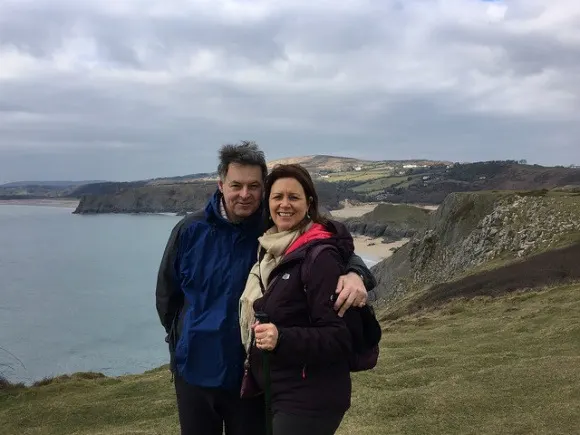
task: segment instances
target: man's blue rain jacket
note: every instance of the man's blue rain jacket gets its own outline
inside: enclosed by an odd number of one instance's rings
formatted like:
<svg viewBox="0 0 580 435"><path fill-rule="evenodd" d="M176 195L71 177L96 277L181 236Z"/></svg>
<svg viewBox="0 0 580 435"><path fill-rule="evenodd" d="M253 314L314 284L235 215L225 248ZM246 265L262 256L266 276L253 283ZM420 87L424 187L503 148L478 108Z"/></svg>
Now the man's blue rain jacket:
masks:
<svg viewBox="0 0 580 435"><path fill-rule="evenodd" d="M258 209L252 216L237 225L223 218L220 212L221 193L217 191L207 205L204 211L189 215L180 221L173 230L164 253L159 272L156 294L158 312L167 333L172 359L172 369L188 383L204 387L218 387L228 389L239 389L243 372L244 350L241 342L239 326L238 303L245 286L248 274L257 257L258 238L262 233L262 208Z"/></svg>

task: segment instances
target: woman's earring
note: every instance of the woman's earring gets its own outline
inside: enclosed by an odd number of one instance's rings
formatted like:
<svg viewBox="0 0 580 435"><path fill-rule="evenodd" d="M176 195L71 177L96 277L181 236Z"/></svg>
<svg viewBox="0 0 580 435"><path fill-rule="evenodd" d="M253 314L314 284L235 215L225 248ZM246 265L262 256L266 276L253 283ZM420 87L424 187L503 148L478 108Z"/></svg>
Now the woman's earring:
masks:
<svg viewBox="0 0 580 435"><path fill-rule="evenodd" d="M310 215L308 211L306 215L307 219L310 219Z"/></svg>

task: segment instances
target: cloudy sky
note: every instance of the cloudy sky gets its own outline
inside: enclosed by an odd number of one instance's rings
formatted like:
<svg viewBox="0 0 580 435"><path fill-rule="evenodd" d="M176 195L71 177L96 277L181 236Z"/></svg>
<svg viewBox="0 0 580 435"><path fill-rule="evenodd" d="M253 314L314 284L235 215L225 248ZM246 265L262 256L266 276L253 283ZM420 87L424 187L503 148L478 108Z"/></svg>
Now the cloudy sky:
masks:
<svg viewBox="0 0 580 435"><path fill-rule="evenodd" d="M515 158L548 165L580 163L580 0L571 0L113 0L0 0L0 182L28 179L97 179L128 180L215 170L218 145L243 139L257 140L270 159L304 154L330 154L375 159L427 158L466 161Z"/></svg>

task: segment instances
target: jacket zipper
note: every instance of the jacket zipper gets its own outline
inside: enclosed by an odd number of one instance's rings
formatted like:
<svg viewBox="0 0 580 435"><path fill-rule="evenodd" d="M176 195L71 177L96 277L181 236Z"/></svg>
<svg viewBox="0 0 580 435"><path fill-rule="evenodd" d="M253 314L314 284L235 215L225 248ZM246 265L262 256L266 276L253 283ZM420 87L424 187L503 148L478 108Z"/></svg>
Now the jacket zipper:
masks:
<svg viewBox="0 0 580 435"><path fill-rule="evenodd" d="M268 293L273 285L280 279L281 273L276 270L290 261L283 259L271 272L270 275L271 277L274 272L278 272L279 273L275 274L274 279L268 283L268 285L265 290L262 296L263 297ZM306 364L304 364L302 370L301 374L301 378L305 380L307 376L306 371ZM261 280L261 277L257 278ZM310 322L311 324L311 319Z"/></svg>

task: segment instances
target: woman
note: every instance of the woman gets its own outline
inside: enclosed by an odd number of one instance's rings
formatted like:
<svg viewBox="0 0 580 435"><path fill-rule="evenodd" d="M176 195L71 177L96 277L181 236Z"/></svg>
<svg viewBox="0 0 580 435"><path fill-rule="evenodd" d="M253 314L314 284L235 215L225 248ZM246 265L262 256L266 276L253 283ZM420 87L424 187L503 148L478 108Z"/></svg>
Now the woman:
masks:
<svg viewBox="0 0 580 435"><path fill-rule="evenodd" d="M243 341L248 353L249 371L263 391L266 386L262 367L264 352L269 358L274 435L299 434L334 435L350 405L351 383L348 359L352 349L351 335L344 321L332 307L338 277L345 272L346 261L354 251L352 237L344 225L321 218L318 208L318 197L309 173L299 165L281 165L274 168L266 180L265 197L268 202L270 227L260 239L259 260L251 271L240 304L240 318ZM266 314L269 323L254 323L255 313ZM312 249L323 243L326 249Z"/></svg>

